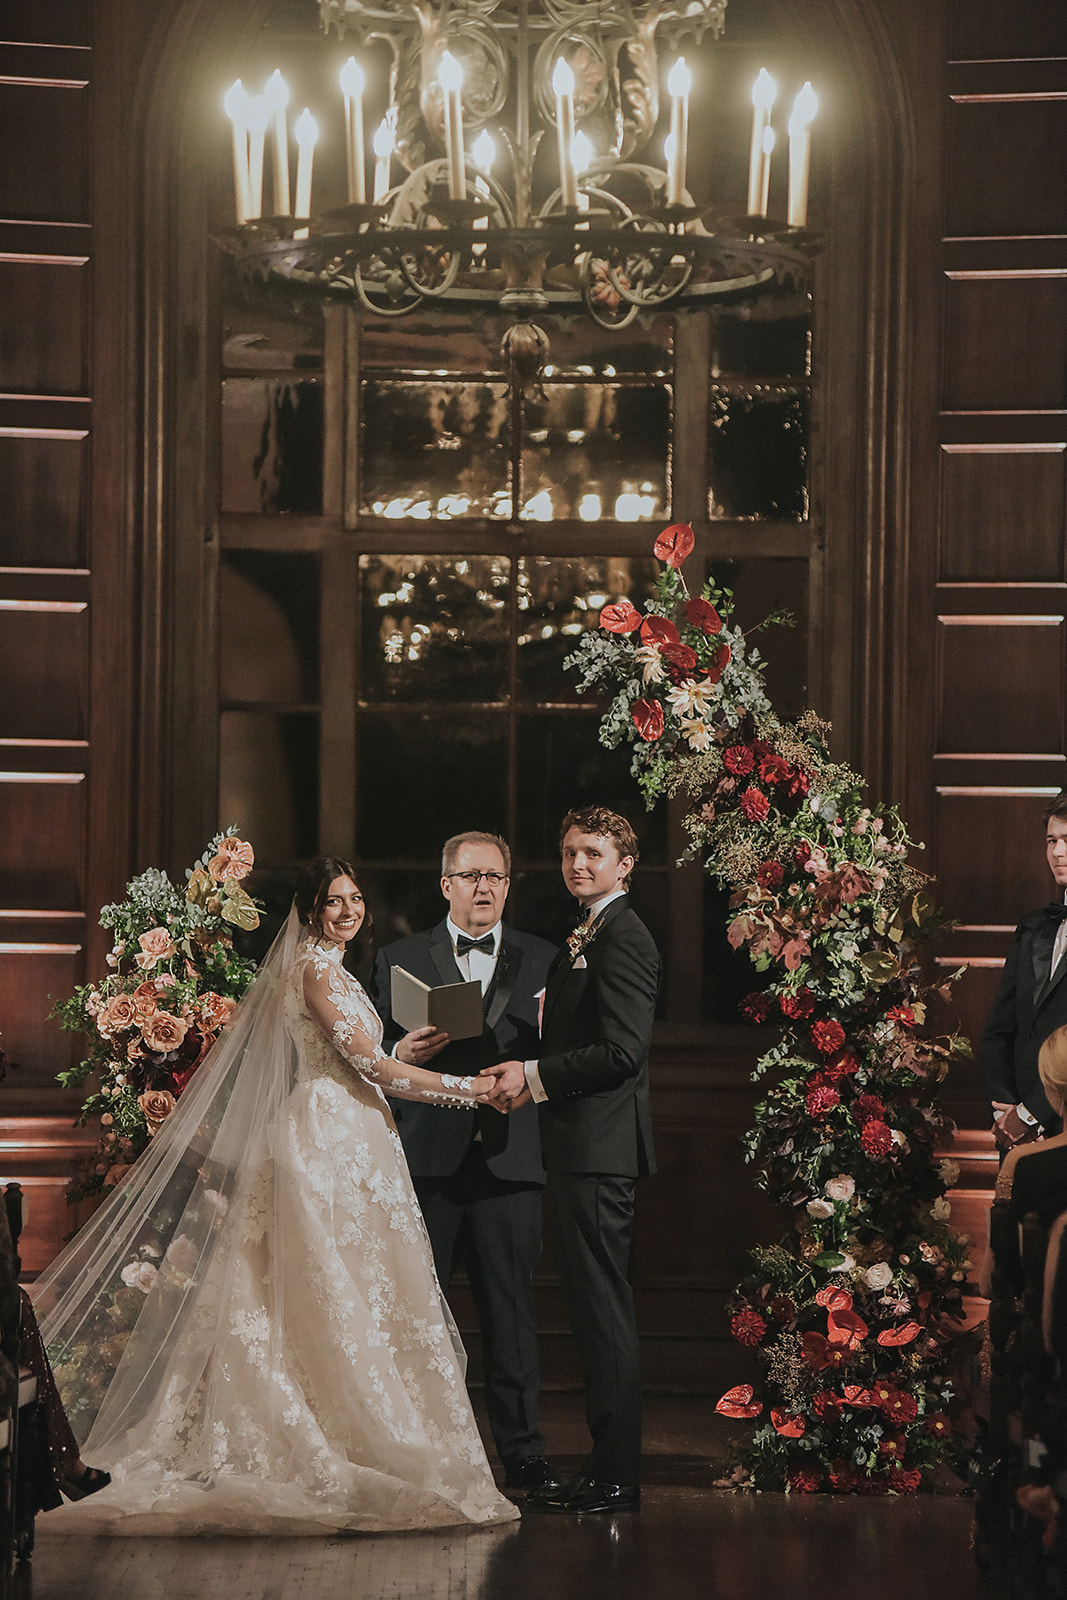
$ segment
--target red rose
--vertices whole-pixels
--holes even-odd
[[[727,1391],[716,1404],[716,1412],[732,1418],[754,1418],[762,1412],[762,1403],[753,1401],[754,1390],[750,1384],[741,1384]]]
[[[835,1088],[827,1086],[817,1086],[808,1090],[806,1101],[808,1116],[817,1117],[825,1115],[839,1103],[840,1099],[839,1093]]]
[[[717,610],[709,601],[699,598],[691,598],[685,604],[685,614],[688,622],[706,634],[713,635],[721,631],[722,620]]]
[[[654,545],[654,553],[657,559],[676,569],[680,567],[694,548],[695,539],[692,527],[688,524],[678,523],[668,527],[657,538]]]
[[[820,1052],[829,1056],[844,1046],[846,1035],[840,1023],[833,1019],[821,1019],[812,1025],[811,1034],[813,1042]]]
[[[861,1143],[866,1154],[876,1159],[884,1157],[889,1154],[893,1143],[891,1131],[884,1121],[873,1119],[864,1124],[861,1135]]]
[[[697,667],[697,654],[690,646],[680,643],[663,645],[661,651],[662,657],[685,673],[690,673]]]
[[[640,699],[632,707],[632,719],[642,739],[652,743],[660,738],[664,729],[664,715],[662,706],[659,702]]]
[[[885,1111],[885,1106],[877,1096],[871,1095],[860,1095],[855,1100],[852,1107],[854,1119],[861,1123],[874,1119],[879,1120],[884,1119]]]
[[[787,1483],[790,1492],[800,1494],[813,1494],[819,1491],[821,1484],[821,1479],[820,1475],[808,1468],[798,1468],[789,1473],[787,1477]]]
[[[752,751],[746,746],[734,746],[726,750],[723,757],[724,765],[727,770],[738,776],[745,776],[752,772],[755,765],[755,761]]]
[[[783,1014],[792,1019],[804,1019],[811,1015],[814,1008],[814,994],[810,989],[803,987],[792,994],[783,995],[780,999],[780,1006]]]
[[[600,615],[600,627],[613,633],[626,634],[633,632],[642,625],[642,616],[628,600],[604,607]]]
[[[769,798],[757,788],[751,786],[745,790],[740,799],[740,810],[747,820],[754,822],[766,820],[769,809]]]
[[[762,889],[771,890],[781,885],[784,880],[784,869],[778,861],[767,861],[760,864],[757,873],[757,881]]]
[[[765,1023],[770,1015],[772,1003],[768,995],[760,992],[753,992],[746,996],[740,1003],[739,1008],[742,1014],[749,1021],[759,1024]]]
[[[674,623],[667,618],[657,615],[650,615],[643,619],[640,626],[641,637],[645,644],[658,646],[662,650],[665,645],[676,645],[680,643],[680,635]]]
[[[767,1325],[763,1317],[750,1308],[745,1307],[731,1318],[731,1332],[736,1341],[751,1348],[759,1345],[766,1331]]]

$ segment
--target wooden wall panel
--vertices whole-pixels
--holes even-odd
[[[88,650],[88,614],[84,601],[0,601],[0,678],[6,689],[0,704],[0,738],[83,741],[87,734]]]
[[[1025,4],[1011,4],[1001,0],[991,0],[978,4],[970,0],[958,0],[953,8],[950,41],[951,57],[957,61],[991,61],[1063,56],[1065,49],[1065,25],[1063,0],[1025,0]]]
[[[0,369],[5,389],[42,394],[85,393],[88,383],[88,275],[84,260],[4,260],[0,254]]]
[[[946,233],[957,237],[995,237],[1067,234],[1067,100],[1014,97],[1041,93],[1041,86],[1034,84],[1036,64],[1011,64],[1009,79],[1002,66],[994,78],[986,71],[973,87],[976,94],[1013,96],[1005,99],[953,99],[948,118],[948,169]],[[953,81],[958,94],[966,96],[968,88]],[[1067,19],[1063,32],[1067,42]]]
[[[1061,613],[1044,616],[1003,616],[943,615],[939,617],[937,697],[939,710],[937,745],[939,753],[1055,753],[1062,741],[1064,710],[1064,618]]]
[[[81,1058],[75,1035],[64,1035],[49,1015],[56,1001],[69,997],[80,978],[82,946],[62,924],[40,919],[36,941],[6,939],[7,930],[0,923],[0,1015],[4,1022],[4,1035],[12,1060],[19,1064],[0,1093],[31,1090],[47,1099],[62,1094],[54,1075]],[[60,942],[66,933],[67,942]]]
[[[940,896],[949,915],[970,926],[1012,927],[1026,911],[1049,900],[1050,882],[1044,855],[1044,835],[1041,813],[1046,793],[1019,788],[945,786],[937,790],[937,844]]]
[[[6,134],[0,141],[0,187],[6,216],[31,221],[84,222],[89,217],[89,97],[85,83],[74,81],[61,87],[36,83],[0,82],[0,123]],[[62,66],[52,51],[46,53],[0,46],[0,59],[9,72],[60,71]],[[84,74],[86,65],[82,52],[58,52],[75,58],[68,62],[71,71]]]
[[[83,909],[86,788],[84,773],[46,774],[9,772],[0,775],[0,903],[6,907],[39,911]]]
[[[0,480],[4,485],[4,500],[0,510],[0,562],[3,566],[78,568],[87,564],[87,530],[84,517],[89,454],[84,432],[72,430],[36,430],[29,423],[24,434],[0,426]]]
[[[1062,582],[1065,577],[1065,533],[1067,529],[1067,443],[942,445],[941,472],[939,579],[944,583],[974,582]]]
[[[953,270],[947,279],[943,407],[950,411],[1063,409],[1067,402],[1067,371],[1064,352],[1067,347],[1067,276],[1028,276],[1006,269],[994,276],[967,277]]]

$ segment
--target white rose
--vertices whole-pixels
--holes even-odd
[[[951,1205],[945,1197],[940,1197],[931,1205],[931,1216],[936,1220],[942,1222],[947,1222],[951,1215]]]
[[[841,1262],[830,1270],[840,1273],[851,1271],[856,1267],[856,1261],[854,1257],[847,1253],[843,1253],[843,1258]]]
[[[808,1214],[814,1218],[824,1219],[834,1216],[834,1207],[830,1202],[816,1198],[809,1202],[806,1207]]]
[[[880,1261],[871,1266],[864,1275],[864,1283],[873,1290],[885,1289],[892,1281],[893,1273],[891,1266],[886,1261]]]
[[[122,1281],[126,1286],[137,1289],[146,1294],[151,1290],[156,1279],[157,1269],[149,1263],[144,1261],[136,1261],[130,1263],[122,1269],[121,1276]]]
[[[856,1188],[855,1180],[849,1176],[839,1175],[827,1181],[824,1187],[826,1193],[832,1200],[846,1202],[853,1198]]]
[[[940,1162],[940,1176],[943,1183],[949,1188],[953,1187],[957,1184],[960,1174],[959,1164],[955,1160],[945,1159]]]

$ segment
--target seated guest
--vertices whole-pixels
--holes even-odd
[[[1031,1212],[1036,1213],[1046,1229],[1060,1213],[1067,1211],[1067,1131],[1034,1143],[1021,1144],[1009,1150],[997,1179],[994,1198],[1008,1202],[1010,1216],[1019,1223]],[[1059,1115],[1067,1098],[1067,1025],[1054,1031],[1042,1045],[1038,1056],[1038,1069],[1046,1096]],[[1015,1233],[1012,1259],[1003,1263],[1017,1289],[1021,1287],[1021,1266]],[[982,1279],[982,1291],[988,1295],[991,1264],[988,1260]]]

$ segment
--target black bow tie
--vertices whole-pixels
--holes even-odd
[[[460,933],[457,938],[457,955],[462,956],[473,950],[477,950],[490,956],[494,954],[494,938],[491,933],[476,939]]]
[[[1045,908],[1045,913],[1049,918],[1058,922],[1067,920],[1067,904],[1060,902],[1055,902],[1048,904]]]

